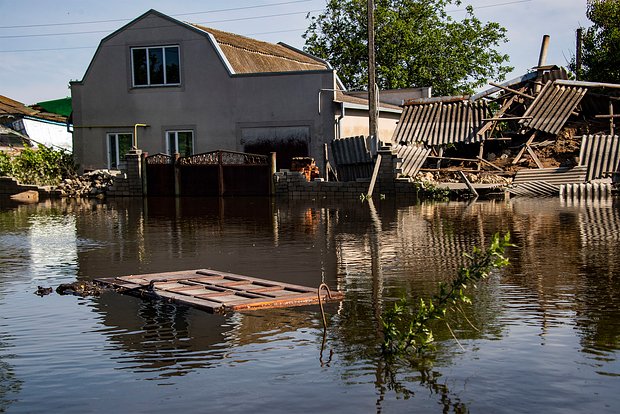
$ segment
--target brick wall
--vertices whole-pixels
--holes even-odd
[[[142,150],[137,150],[132,150],[125,155],[126,170],[122,176],[117,176],[114,181],[114,185],[108,189],[106,196],[111,197],[143,197],[143,171],[142,167],[144,162]]]
[[[275,174],[274,179],[276,196],[292,199],[358,199],[369,192],[370,179],[364,181],[350,182],[334,182],[316,181],[308,182],[301,172],[282,171]],[[372,197],[388,196],[393,197],[418,198],[419,186],[407,179],[397,179],[398,171],[396,167],[397,159],[394,151],[387,147],[377,151],[382,157]]]

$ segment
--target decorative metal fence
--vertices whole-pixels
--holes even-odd
[[[157,154],[152,157],[147,157],[147,195],[213,196],[256,196],[269,195],[270,191],[271,170],[268,157],[261,155],[219,150],[180,158],[175,161],[173,157],[162,154]]]

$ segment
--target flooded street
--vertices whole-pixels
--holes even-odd
[[[616,413],[620,404],[620,199],[576,204],[553,199],[406,204],[387,199],[370,203],[294,202],[265,199],[123,199],[100,202],[55,201],[29,205],[0,204],[0,413],[54,412],[253,412],[288,413],[294,412],[389,413],[415,412]],[[35,296],[37,286],[49,287],[78,280],[200,268],[207,268],[314,287],[323,282],[346,293],[344,302],[326,305],[329,326],[324,339],[319,306],[254,311],[220,316],[182,306],[130,297],[109,291],[98,297]],[[455,341],[445,324],[435,326],[438,348],[423,365],[386,366],[379,355],[382,310],[401,296],[428,298],[436,291],[437,283],[452,278],[473,246],[485,246],[493,233],[510,231],[514,245],[507,253],[511,266],[494,273],[471,293],[473,305],[447,319],[459,342]]]

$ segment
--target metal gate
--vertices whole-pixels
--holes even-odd
[[[162,154],[158,154],[147,158],[146,166],[147,180],[147,195],[214,196],[261,196],[270,194],[271,170],[268,157],[261,155],[219,150],[181,158],[175,162],[173,157]]]
[[[145,158],[146,165],[147,185],[147,196],[175,196],[175,171],[174,158],[168,155],[159,153]]]

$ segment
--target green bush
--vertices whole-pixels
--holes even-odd
[[[75,176],[77,169],[72,154],[64,150],[55,150],[40,144],[36,148],[27,146],[18,154],[13,157],[0,151],[0,175],[10,176],[16,179],[23,184],[48,185],[57,185],[62,179]]]

